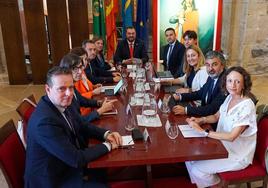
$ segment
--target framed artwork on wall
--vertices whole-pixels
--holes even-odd
[[[198,45],[202,50],[204,54],[208,51],[213,49],[220,50],[221,27],[222,23],[222,0],[158,0],[153,3],[153,56],[154,62],[158,62],[161,61],[162,46],[167,44],[164,31],[168,28],[171,27],[175,29],[177,38],[179,41],[183,43],[182,34],[187,30],[193,30],[197,32],[198,38]]]

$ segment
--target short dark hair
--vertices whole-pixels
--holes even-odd
[[[87,53],[85,49],[81,47],[74,47],[76,48],[72,48],[70,51],[70,53],[80,56],[87,55]]]
[[[175,29],[170,27],[166,29],[165,32],[166,33],[168,31],[173,31],[175,34]]]
[[[71,75],[72,77],[72,73],[71,70],[65,67],[55,66],[51,68],[47,73],[46,84],[50,87],[54,86],[53,85],[52,79],[54,76],[61,75]]]
[[[72,70],[76,67],[81,63],[82,63],[82,62],[81,58],[77,55],[72,53],[70,53],[66,55],[61,59],[60,63],[60,67],[62,67]]]
[[[92,40],[88,39],[84,40],[82,43],[82,47],[85,48],[86,44],[89,43],[94,44],[94,42]]]
[[[193,39],[197,39],[197,33],[195,31],[191,30],[186,30],[188,31],[185,31],[183,35],[183,39],[187,36],[189,37],[187,38]]]
[[[135,31],[135,27],[133,26],[127,26],[126,28],[126,32],[128,29],[134,29]]]
[[[226,80],[228,75],[233,71],[240,73],[242,75],[244,83],[244,87],[242,91],[241,95],[249,97],[253,96],[252,95],[250,91],[251,91],[252,83],[250,74],[242,67],[240,66],[234,66],[227,69],[227,70],[224,74],[222,80],[222,88],[225,93],[229,93],[228,92],[226,88]]]
[[[222,53],[218,51],[208,51],[205,56],[205,59],[210,59],[217,58],[221,61],[222,65],[226,66],[226,61]]]

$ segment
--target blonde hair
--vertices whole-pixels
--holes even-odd
[[[196,70],[199,70],[202,65],[203,67],[205,60],[205,58],[202,51],[198,46],[194,45],[190,45],[186,50],[184,56],[184,65],[183,70],[186,75],[187,78],[194,67],[190,66],[188,62],[187,61],[187,55],[186,55],[188,50],[192,49],[193,50],[196,52],[197,52],[198,56],[198,61],[197,65]]]

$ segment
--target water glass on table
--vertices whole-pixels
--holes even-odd
[[[168,119],[165,125],[165,130],[168,137],[174,142],[177,140],[175,140],[178,136],[178,125],[177,127],[176,123],[170,122],[169,121]]]

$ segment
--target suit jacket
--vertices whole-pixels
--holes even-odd
[[[111,66],[106,62],[105,61],[104,55],[101,53],[100,55],[100,59],[98,56],[96,57],[97,65],[98,68],[106,70],[110,70],[111,68]]]
[[[98,107],[97,100],[93,99],[88,99],[81,95],[76,88],[74,89],[75,95],[73,98],[73,105],[79,114],[80,114],[81,107],[87,108]],[[95,110],[93,110],[87,115],[83,115],[81,116],[82,120],[88,123],[94,120],[99,118],[100,117],[99,113]]]
[[[85,72],[88,79],[94,84],[102,83],[100,84],[107,83],[113,83],[113,79],[112,72],[110,72],[106,70],[102,69],[98,67],[98,63],[96,59],[95,57],[95,59],[91,60],[87,67],[86,66]]]
[[[215,114],[219,109],[221,105],[224,101],[226,97],[226,96],[221,90],[221,80],[223,73],[219,76],[219,77],[214,87],[214,89],[212,93],[212,96],[210,101],[206,101],[206,97],[209,89],[210,82],[214,82],[214,80],[210,77],[208,77],[207,81],[202,87],[200,90],[190,93],[185,93],[181,94],[181,100],[182,102],[189,101],[201,100],[201,106],[197,107],[191,106],[192,105],[187,105],[187,115],[205,116]]]
[[[106,130],[93,126],[84,125],[72,104],[68,108],[72,115],[72,123],[77,136],[75,137],[67,122],[57,108],[52,103],[47,96],[43,96],[39,102],[29,121],[27,137],[26,165],[25,172],[25,188],[37,188],[82,187],[83,182],[82,180],[83,174],[82,172],[87,163],[103,155],[109,151],[104,144],[98,144],[88,148],[88,138],[96,138],[102,141]],[[80,148],[77,147],[76,141],[78,141]]]
[[[118,64],[121,64],[123,60],[129,59],[130,57],[130,53],[129,46],[126,38],[118,43],[116,51],[114,55],[114,62]],[[143,63],[148,62],[149,58],[147,52],[147,50],[144,44],[141,40],[137,39],[136,39],[134,43],[134,50],[133,54],[134,58],[138,58],[143,60],[142,61]]]
[[[169,44],[165,45],[163,50],[163,54],[162,54],[164,70],[169,70],[174,77],[175,78],[180,77],[184,75],[183,68],[183,61],[185,50],[185,48],[183,44],[178,41],[176,41],[173,47],[169,60],[168,65],[167,64],[167,55],[169,48]]]

